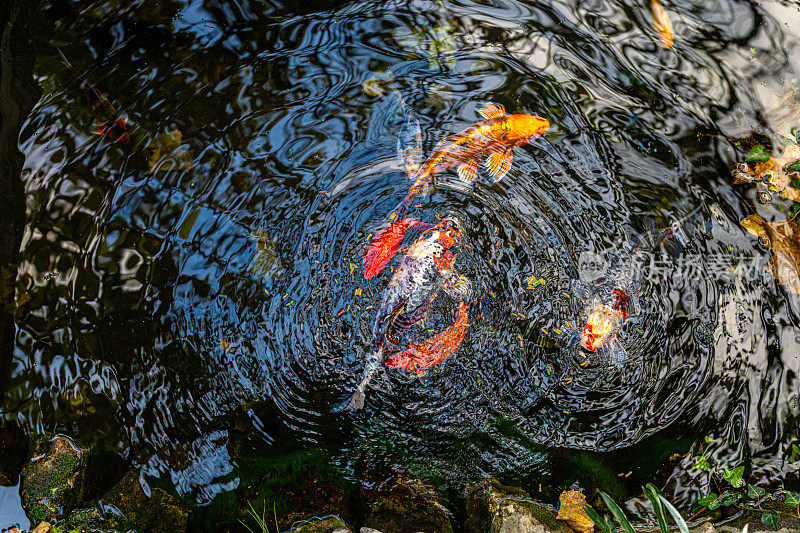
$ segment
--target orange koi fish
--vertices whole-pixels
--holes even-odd
[[[420,377],[424,376],[427,370],[441,363],[453,355],[459,348],[463,340],[468,326],[468,304],[462,301],[458,309],[456,322],[445,330],[435,335],[422,343],[412,343],[408,350],[392,356],[387,359],[386,366],[394,368],[401,368],[411,371],[416,371]]]
[[[521,114],[508,115],[502,105],[491,103],[480,108],[479,113],[486,119],[442,140],[428,158],[411,177],[414,182],[408,195],[389,217],[393,220],[409,206],[414,197],[428,192],[429,184],[435,175],[439,174],[453,167],[457,167],[458,177],[469,183],[479,176],[479,161],[482,156],[488,155],[484,166],[496,182],[501,180],[512,166],[512,151],[514,147],[522,146],[547,132],[550,126],[549,121],[535,115]]]
[[[651,11],[654,18],[654,25],[660,36],[662,45],[664,48],[668,49],[672,47],[674,40],[674,35],[673,26],[668,14],[658,0],[651,0]]]
[[[76,77],[80,82],[80,87],[89,108],[96,123],[95,133],[105,136],[113,141],[127,144],[130,140],[126,118],[122,117],[110,101],[93,85],[80,75],[72,64],[66,58],[60,50],[57,51],[66,66]]]
[[[435,226],[414,219],[404,218],[394,222],[375,236],[370,243],[364,256],[363,261],[365,278],[370,279],[380,272],[396,253],[407,232],[413,228],[422,229],[429,229]]]

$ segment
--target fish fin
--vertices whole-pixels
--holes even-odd
[[[413,179],[416,173],[419,169],[423,161],[422,142],[422,136],[419,121],[413,117],[409,117],[404,124],[398,137],[397,144],[398,155],[409,178]]]
[[[459,348],[464,338],[468,325],[468,306],[465,302],[461,302],[457,315],[457,320],[453,325],[420,343],[412,343],[409,349],[386,359],[386,366],[394,368],[401,368],[419,373],[420,370],[426,370],[438,365],[453,355]]]
[[[378,233],[369,244],[363,259],[364,275],[366,279],[370,279],[380,272],[397,252],[399,247],[408,231],[412,228],[423,223],[415,219],[405,218],[394,221]]]
[[[625,348],[616,336],[613,336],[605,341],[598,351],[598,355],[608,360],[618,367],[622,367],[627,363],[628,355]]]
[[[452,268],[442,273],[442,283],[441,288],[452,298],[459,301],[468,301],[472,299],[472,286],[470,280],[464,276],[455,272]]]
[[[503,105],[489,102],[484,105],[478,109],[478,113],[486,119],[498,118],[506,115],[506,111]]]
[[[338,413],[346,411],[354,411],[363,408],[365,401],[365,390],[357,389],[350,399],[335,405],[331,410],[332,413]]]
[[[487,157],[486,164],[486,168],[495,182],[499,182],[503,178],[510,168],[512,163],[512,154],[511,150],[507,150],[500,152],[493,152]]]
[[[470,183],[478,176],[478,163],[474,158],[462,164],[457,167],[457,173],[459,177],[463,182]]]

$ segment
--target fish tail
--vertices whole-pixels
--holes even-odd
[[[377,371],[380,363],[383,357],[383,345],[381,345],[377,352],[370,357],[368,365],[363,377],[350,399],[339,403],[332,408],[331,412],[335,413],[347,411],[354,411],[363,408],[365,401],[365,391],[367,385]]]

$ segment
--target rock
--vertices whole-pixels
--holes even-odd
[[[353,533],[353,530],[348,526],[338,517],[325,517],[327,518],[315,519],[301,525],[294,530],[294,533]]]
[[[129,531],[174,533],[186,531],[189,515],[188,509],[178,500],[160,488],[152,488],[149,498],[140,485],[138,474],[134,471],[129,471],[110,491],[91,507],[74,511],[64,522],[64,529],[91,533],[96,532]]]
[[[363,524],[368,528],[373,528],[385,533],[407,533],[411,532],[434,533],[452,533],[452,527],[448,510],[442,505],[433,488],[425,485],[422,481],[404,476],[398,476],[381,482],[376,489],[362,490],[362,500],[368,503],[369,510]]]
[[[527,492],[522,489],[504,486],[492,478],[487,478],[479,483],[469,486],[466,493],[467,520],[464,529],[469,533],[571,533],[572,531],[568,526],[557,520],[555,514],[551,509],[534,503]]]
[[[375,529],[367,527],[364,527],[360,528],[360,533],[383,533]]]
[[[53,530],[52,525],[48,522],[41,522],[36,528],[31,531],[31,533],[49,533]]]
[[[562,492],[560,496],[560,506],[556,519],[565,521],[569,525],[571,529],[577,533],[593,533],[595,525],[586,512],[583,506],[587,504],[585,496],[580,492],[571,490]]]
[[[691,533],[716,533],[716,528],[710,522],[706,522],[701,525],[695,528],[691,529]]]
[[[62,519],[80,503],[83,493],[87,450],[79,446],[66,436],[57,435],[52,437],[42,436],[34,438],[31,447],[31,457],[22,472],[22,483],[21,490],[22,504],[32,522],[53,521]]]

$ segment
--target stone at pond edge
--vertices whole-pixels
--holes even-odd
[[[48,436],[39,436],[34,438],[31,444],[31,452],[29,461],[22,472],[21,498],[23,507],[33,523],[62,519],[81,501],[84,485],[87,450],[79,446],[66,436],[57,435],[52,437]]]
[[[338,517],[328,517],[326,518],[315,519],[301,525],[293,530],[293,533],[353,533],[353,530],[348,526]]]
[[[369,509],[363,524],[369,528],[373,528],[385,533],[405,533],[412,532],[435,533],[452,533],[452,527],[448,510],[442,505],[433,488],[425,485],[422,481],[404,476],[400,476],[382,482],[377,488],[369,490],[362,489],[362,500],[367,502]]]
[[[65,522],[65,528],[91,531],[130,530],[158,533],[176,533],[186,531],[187,527],[189,511],[181,502],[160,488],[152,488],[150,498],[142,490],[137,473],[132,470],[127,473],[109,492],[100,499],[105,509],[118,510],[122,515],[112,512],[103,513],[96,507],[73,512]]]
[[[560,493],[560,506],[556,519],[565,521],[576,533],[592,533],[594,530],[594,522],[590,519],[583,506],[587,504],[585,496],[580,492],[572,490]]]
[[[506,487],[493,478],[486,478],[480,482],[469,486],[466,493],[467,520],[465,526],[466,533],[572,533],[571,529],[563,523],[558,521],[553,511],[532,501],[528,493],[520,488]]]

